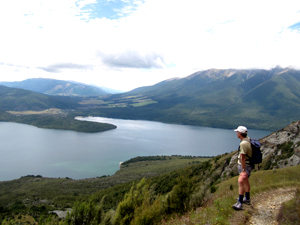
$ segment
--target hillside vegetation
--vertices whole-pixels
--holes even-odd
[[[86,201],[92,193],[96,193],[108,195],[112,198],[106,207],[109,209],[116,206],[117,202],[121,201],[125,193],[129,191],[134,181],[138,181],[143,178],[149,178],[165,174],[172,173],[177,170],[192,165],[196,165],[201,163],[210,159],[209,158],[184,156],[154,156],[150,157],[138,157],[127,161],[123,163],[121,170],[117,171],[115,175],[111,176],[103,176],[95,178],[76,180],[69,178],[47,178],[40,175],[28,175],[16,180],[0,182],[0,218],[3,222],[6,216],[8,220],[12,219],[14,215],[29,215],[33,217],[38,221],[42,218],[48,217],[48,211],[60,210],[64,210],[68,208],[73,207],[75,202],[81,199]]]
[[[100,93],[87,91],[92,87],[74,83],[45,79],[32,79],[19,83],[13,83],[13,85],[24,88],[29,87],[33,90],[55,95],[47,95],[22,89],[0,86],[0,111],[41,111],[53,108],[64,110],[70,115],[77,116],[97,116],[137,120],[138,119],[171,123],[233,129],[241,124],[253,129],[260,129],[274,131],[283,127],[300,118],[300,71],[289,68],[276,68],[269,70],[238,70],[234,69],[222,70],[213,69],[204,71],[200,71],[184,78],[163,81],[153,86],[143,87],[121,94],[104,95]],[[59,90],[66,93],[74,91],[78,87],[78,94],[69,94],[74,97],[56,95],[65,95],[54,91]],[[86,95],[85,91],[91,93]]]
[[[0,84],[0,111],[20,111],[31,110],[38,111],[47,109],[51,108],[68,109],[74,109],[79,107],[78,100],[75,98],[66,97],[58,96],[51,96],[35,92],[17,88],[13,88],[2,86]]]
[[[103,101],[112,101],[130,96],[135,96],[139,95],[146,96],[156,103],[137,108],[130,107],[122,108],[107,108],[95,109],[89,113],[96,116],[98,115],[115,118],[138,119],[161,121],[164,122],[224,128],[232,128],[242,124],[250,128],[270,130],[274,131],[286,126],[292,122],[298,120],[300,116],[300,71],[287,68],[277,68],[270,70],[219,70],[213,69],[205,71],[201,71],[184,78],[164,81],[152,86],[138,88],[130,92],[122,94],[103,97]]]
[[[62,112],[58,114],[53,114],[49,113],[41,114],[13,114],[5,112],[0,112],[0,122],[13,122],[26,124],[35,126],[39,128],[55,129],[64,130],[68,130],[80,132],[92,133],[101,132],[117,128],[116,126],[111,124],[105,123],[101,123],[91,122],[76,120],[73,116],[69,116]]]
[[[74,110],[82,106],[77,102],[81,102],[81,98],[70,97],[52,96],[17,88],[13,88],[2,86],[0,84],[0,122],[14,122],[27,124],[42,128],[68,130],[93,133],[94,132],[100,132],[116,128],[115,125],[103,123],[94,123],[83,121],[74,120],[75,115]]]
[[[2,193],[0,197],[3,224],[30,216],[41,224],[182,224],[233,224],[244,224],[252,218],[253,211],[251,206],[240,212],[235,212],[231,207],[236,201],[238,195],[237,174],[237,150],[211,158],[202,158],[176,156],[138,157],[123,163],[121,169],[114,176],[76,181],[68,178],[56,179],[43,178],[39,176],[29,176],[13,181],[0,183]],[[293,208],[298,205],[300,197],[300,182],[298,178],[300,174],[300,120],[261,139],[263,156],[263,162],[259,171],[257,166],[250,177],[251,187],[251,198],[255,199],[266,192],[271,193],[275,192],[280,194],[282,188],[293,188],[294,196],[290,201],[283,205],[280,216],[274,220],[283,221],[293,221],[300,211],[299,207]],[[59,218],[54,215],[47,215],[47,211],[67,210],[73,208],[65,219]]]

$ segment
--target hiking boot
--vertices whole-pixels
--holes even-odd
[[[250,199],[248,200],[247,201],[246,197],[243,198],[243,203],[249,205],[250,205]]]
[[[242,203],[238,201],[236,204],[232,205],[232,209],[233,208],[236,210],[242,210]]]
[[[243,203],[249,205],[251,204],[251,200],[250,199],[248,200],[247,201],[246,197],[243,198]],[[236,198],[237,201],[239,201],[239,198]]]

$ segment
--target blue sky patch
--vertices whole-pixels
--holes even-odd
[[[296,23],[288,27],[289,29],[296,30],[300,30],[300,22],[299,22],[297,23]]]
[[[132,0],[97,0],[96,3],[92,3],[88,4],[81,8],[82,12],[82,14],[87,14],[89,15],[89,19],[101,18],[114,19],[118,19],[122,17],[126,16],[136,10],[136,9],[139,5],[136,2],[138,1]],[[144,3],[144,0],[140,1],[139,2],[140,3]],[[78,3],[77,2],[78,7],[80,4]]]

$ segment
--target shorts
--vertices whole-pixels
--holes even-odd
[[[253,168],[249,165],[246,165],[245,171],[247,174],[249,179],[252,169]],[[242,167],[239,163],[238,168],[239,175],[242,171]]]

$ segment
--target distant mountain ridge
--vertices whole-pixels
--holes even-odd
[[[41,93],[50,95],[71,96],[89,96],[104,95],[108,93],[99,87],[94,86],[76,82],[59,80],[52,79],[38,78],[28,79],[23,81],[11,82],[0,82],[0,85],[4,85],[4,86],[16,88],[20,88]]]
[[[244,70],[232,69],[220,70],[222,69],[212,69],[203,71],[199,71],[192,74],[186,77],[182,78],[175,78],[166,80],[156,84],[152,86],[140,87],[129,92],[132,93],[139,93],[148,94],[151,96],[158,95],[154,93],[159,90],[159,94],[167,94],[171,92],[178,92],[177,95],[184,95],[188,93],[192,94],[196,94],[196,91],[200,91],[201,88],[212,85],[217,85],[218,82],[227,81],[227,85],[228,84],[235,79],[239,78],[238,82],[244,82],[248,83],[248,78],[252,85],[250,86],[256,85],[253,83],[254,79],[252,77],[262,76],[260,77],[264,80],[258,80],[255,84],[271,79],[275,75],[283,74],[288,72],[295,71],[300,72],[289,68],[283,68],[277,67],[271,70],[255,69]],[[234,86],[234,83],[229,84]],[[231,78],[233,80],[226,80]],[[222,89],[226,88],[225,85]]]
[[[246,70],[230,69],[226,70],[212,69],[204,71],[200,71],[183,78],[176,78],[163,81],[152,86],[138,88],[126,93],[103,95],[90,93],[84,97],[85,88],[80,89],[80,84],[72,84],[67,81],[60,81],[59,85],[56,80],[47,80],[47,85],[30,85],[33,90],[66,95],[68,92],[72,96],[77,96],[75,90],[82,90],[78,98],[66,98],[66,96],[54,96],[45,100],[46,96],[38,95],[24,90],[4,89],[4,86],[0,87],[1,94],[0,99],[0,110],[13,110],[17,111],[26,110],[41,110],[53,108],[81,110],[80,115],[99,116],[114,118],[131,119],[138,120],[138,119],[180,124],[224,128],[234,128],[239,125],[243,125],[253,129],[276,130],[300,119],[300,71],[290,68],[283,68],[277,67],[270,70],[256,69]],[[145,99],[154,104],[142,104]],[[140,104],[128,104],[129,100]],[[64,92],[55,92],[56,89],[64,90]],[[30,79],[26,82],[38,81]],[[25,85],[21,83],[12,83]]]
[[[118,109],[106,109],[105,116],[133,119],[141,119],[161,121],[163,122],[196,125],[213,127],[230,128],[243,124],[252,128],[261,129],[274,130],[286,126],[292,122],[300,119],[300,71],[290,68],[283,68],[277,67],[270,70],[256,69],[246,70],[230,69],[226,70],[212,69],[204,71],[200,71],[183,78],[173,79],[163,81],[152,86],[141,87],[126,93],[122,96],[140,95],[144,95],[159,103],[135,109],[126,108]]]

